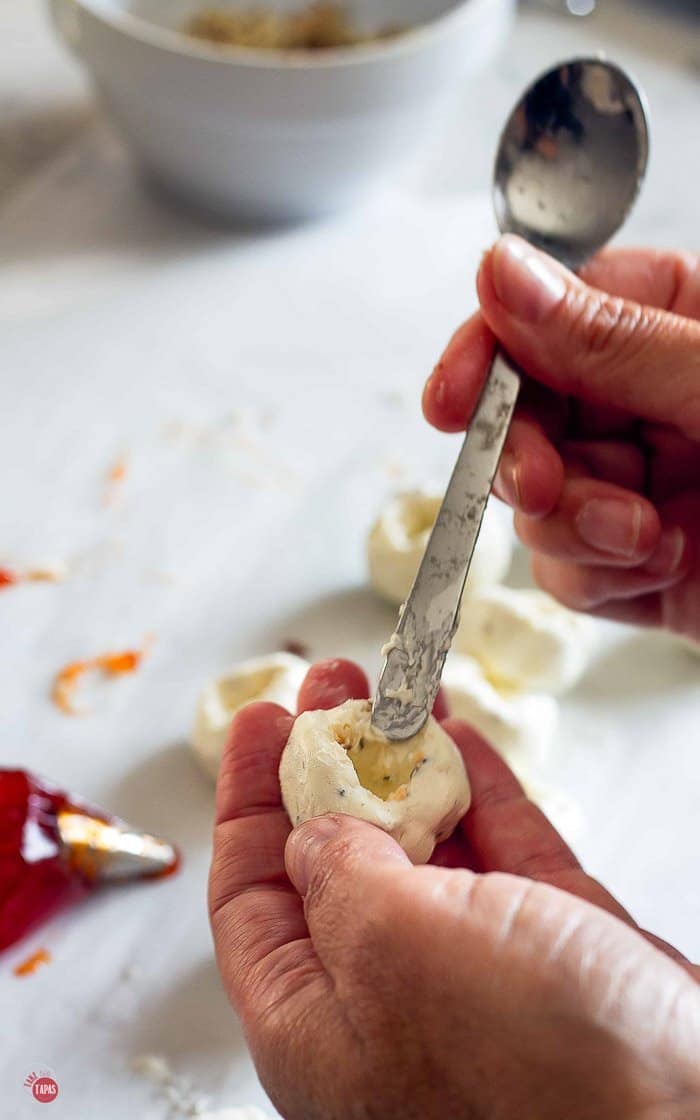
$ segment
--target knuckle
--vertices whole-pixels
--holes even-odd
[[[223,830],[219,825],[215,833],[215,840],[208,882],[208,899],[210,914],[215,915],[233,901],[240,892],[241,849],[236,841],[236,835],[231,835],[232,829]]]
[[[700,256],[692,253],[680,253],[674,258],[671,281],[671,294],[668,301],[668,307],[675,313],[695,318],[700,316]]]
[[[641,343],[653,328],[653,320],[650,310],[639,304],[583,287],[569,289],[564,310],[571,346],[578,356],[595,361],[601,357],[607,361],[628,351],[638,338]]]
[[[437,887],[443,900],[450,909],[459,913],[469,908],[474,900],[474,893],[477,880],[473,874],[465,870],[457,869],[450,869],[448,873],[441,877]]]
[[[605,588],[601,583],[600,573],[596,572],[589,568],[572,566],[569,573],[569,578],[557,588],[557,596],[564,605],[575,610],[589,610],[601,605],[608,597]]]
[[[527,516],[516,510],[513,520],[513,525],[517,536],[521,543],[527,548],[531,550],[536,551],[541,539],[541,522]]]
[[[237,892],[231,887],[229,872],[230,862],[227,856],[218,855],[214,859],[209,876],[208,899],[209,914],[213,917],[226,907],[233,901]]]

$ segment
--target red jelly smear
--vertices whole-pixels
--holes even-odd
[[[78,867],[74,866],[61,845],[57,822],[58,813],[64,810],[86,812],[102,820],[110,820],[102,812],[79,802],[27,772],[18,770],[0,770],[0,951],[13,944],[60,909],[76,901],[88,893],[95,884]]]

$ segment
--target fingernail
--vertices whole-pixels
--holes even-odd
[[[651,556],[644,565],[645,571],[652,575],[665,576],[672,576],[680,567],[686,548],[686,535],[682,529],[676,528],[664,530],[656,548]]]
[[[513,235],[505,235],[497,243],[492,254],[492,277],[498,298],[512,315],[525,322],[532,323],[541,321],[565,296],[566,285],[558,266],[543,254],[535,250],[523,240]]]
[[[433,394],[436,402],[440,407],[444,407],[446,394],[446,385],[443,370],[442,360],[435,368],[429,378],[426,384],[426,391]]]
[[[292,832],[287,842],[286,853],[286,861],[288,873],[300,895],[305,896],[316,864],[323,849],[329,840],[335,836],[339,829],[339,822],[334,816],[322,816],[311,820],[301,825]]]
[[[505,501],[512,507],[519,508],[521,504],[520,469],[517,457],[511,452],[505,452],[501,459],[499,467],[499,486]]]
[[[628,502],[615,499],[591,499],[581,509],[576,518],[576,529],[582,541],[595,548],[615,556],[630,558],[635,556],[642,526],[643,510],[640,502]]]

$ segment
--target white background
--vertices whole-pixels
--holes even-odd
[[[691,244],[699,151],[688,148],[698,105],[690,36],[669,22],[651,34],[647,14],[632,24],[616,4],[590,25],[537,15],[522,16],[509,51],[479,88],[480,122],[466,93],[461,115],[397,193],[362,214],[313,227],[256,236],[208,229],[145,195],[121,148],[91,108],[79,76],[51,41],[36,4],[0,2],[0,123],[6,142],[0,165],[0,337],[2,350],[0,564],[69,563],[66,583],[20,587],[0,596],[0,759],[34,769],[181,845],[186,862],[178,878],[106,894],[44,928],[0,962],[0,1093],[3,1117],[30,1117],[36,1108],[20,1086],[30,1069],[50,1065],[62,1086],[52,1117],[161,1120],[168,1108],[151,1085],[130,1069],[135,1055],[158,1052],[218,1105],[264,1102],[214,969],[204,903],[213,794],[184,745],[201,681],[240,656],[270,650],[289,637],[308,641],[313,655],[355,655],[373,672],[394,618],[364,587],[363,537],[384,495],[398,484],[445,479],[458,444],[427,429],[419,414],[420,386],[454,325],[472,309],[474,268],[493,231],[485,187],[496,125],[519,88],[545,62],[601,42],[640,73],[652,101],[654,153],[649,182],[624,239]],[[640,922],[700,958],[697,801],[700,664],[666,638],[601,626],[601,648],[591,672],[564,705],[563,727],[546,777],[579,800],[588,823],[576,847],[588,868],[616,892]],[[91,713],[76,720],[60,715],[47,699],[53,673],[68,660],[139,643],[152,633],[152,653],[138,673],[90,694]],[[11,966],[40,944],[51,950],[52,965],[20,981]],[[105,472],[125,454],[128,476],[112,504],[105,504]]]

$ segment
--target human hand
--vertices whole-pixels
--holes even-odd
[[[423,402],[426,418],[442,431],[462,431],[473,412],[491,360],[495,337],[527,375],[499,469],[495,492],[514,508],[516,532],[533,554],[533,571],[538,584],[569,607],[632,623],[661,626],[700,640],[700,257],[649,250],[608,250],[584,267],[581,280],[517,237],[506,236],[484,257],[477,281],[481,310],[457,330],[426,386]]]
[[[226,991],[239,1014],[263,1085],[286,1120],[442,1120],[446,1117],[593,1120],[690,1120],[700,1115],[700,994],[689,963],[639,930],[616,901],[581,869],[570,850],[522,790],[501,759],[466,725],[450,719],[443,723],[463,753],[472,783],[473,804],[456,834],[436,851],[434,866],[414,867],[392,839],[371,825],[342,816],[320,817],[292,831],[279,797],[278,763],[294,719],[276,705],[255,703],[238,713],[220,770],[209,906],[218,962]],[[364,674],[348,662],[332,661],[312,667],[299,695],[300,710],[328,707],[369,694]]]

